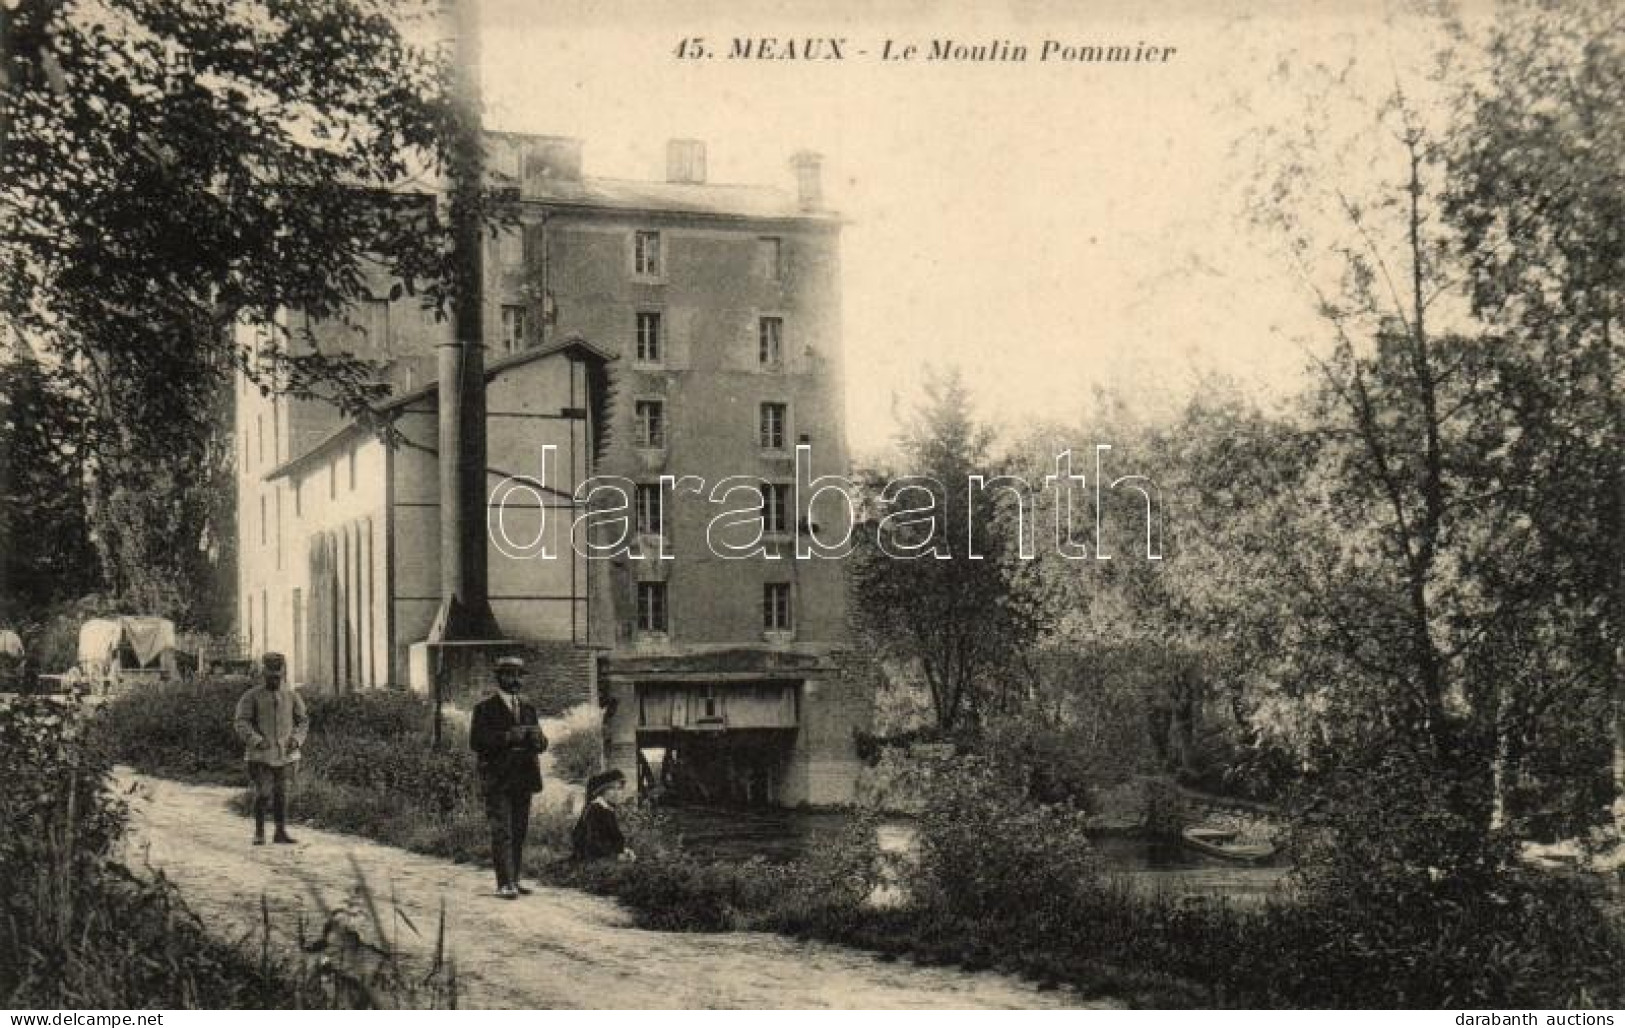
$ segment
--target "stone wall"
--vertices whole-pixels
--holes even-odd
[[[411,647],[411,682],[413,689],[430,695],[436,668],[441,674],[442,699],[451,704],[467,708],[495,690],[494,663],[499,656],[517,655],[526,662],[523,696],[537,706],[540,717],[559,717],[580,704],[596,702],[596,660],[593,651],[567,642],[520,642],[503,640],[444,644],[418,643]]]

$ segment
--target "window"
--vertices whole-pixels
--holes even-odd
[[[294,480],[293,492],[294,496],[294,515],[296,519],[302,517],[302,488],[303,478]]]
[[[357,483],[357,455],[355,449],[350,449],[347,454],[347,465],[348,487],[351,492],[355,491]]]
[[[662,401],[654,400],[640,400],[635,403],[635,441],[637,446],[647,448],[659,448],[665,446],[665,432],[664,405]]]
[[[765,631],[787,632],[793,629],[791,601],[791,585],[787,583],[769,583],[763,586],[763,626]]]
[[[668,629],[666,584],[661,582],[640,582],[637,587],[638,629],[643,632],[656,633],[665,633]]]
[[[365,337],[365,346],[376,354],[387,354],[391,352],[390,323],[390,306],[388,300],[369,299],[362,302],[361,317],[361,324]]]
[[[636,357],[638,361],[656,363],[662,361],[661,315],[657,312],[638,312],[636,316]]]
[[[784,450],[786,443],[787,415],[787,405],[782,403],[763,403],[760,408],[759,433],[760,445],[763,449],[776,450]]]
[[[636,530],[638,534],[659,536],[664,533],[663,498],[659,484],[640,484],[636,486],[635,509]]]
[[[756,263],[758,275],[766,280],[776,282],[781,280],[783,272],[783,255],[782,240],[777,237],[762,237],[757,240]]]
[[[528,322],[528,310],[523,305],[503,305],[501,309],[501,337],[504,353],[516,353],[522,351],[526,345]]]
[[[759,322],[759,363],[764,367],[777,367],[782,363],[783,345],[783,319],[779,317],[762,317]]]
[[[789,484],[763,484],[762,489],[762,512],[763,532],[769,534],[785,534],[789,532],[790,518],[789,510],[790,506]]]
[[[657,278],[662,274],[660,233],[656,231],[637,231],[634,238],[634,274],[640,277]]]
[[[329,464],[329,500],[336,499],[337,467],[337,458],[336,455]]]
[[[256,444],[257,450],[256,461],[260,463],[264,462],[264,421],[263,412],[256,414]]]
[[[263,546],[267,544],[267,501],[265,495],[261,494],[259,498],[260,530],[260,544]]]

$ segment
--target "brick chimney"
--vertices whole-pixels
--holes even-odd
[[[578,181],[582,178],[582,142],[578,139],[554,136],[539,136],[527,141],[522,159],[521,172],[522,182],[536,179]]]
[[[823,157],[818,152],[803,150],[791,156],[790,163],[796,178],[798,207],[805,211],[818,210],[823,204],[821,176]]]
[[[667,142],[667,182],[672,183],[703,184],[707,178],[706,147],[704,141],[689,139],[673,139]]]

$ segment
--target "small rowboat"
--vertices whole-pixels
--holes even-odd
[[[1270,859],[1275,853],[1275,847],[1267,843],[1242,843],[1235,841],[1238,833],[1234,830],[1208,827],[1186,828],[1181,835],[1186,845],[1205,854],[1222,859],[1245,863],[1258,863]]]

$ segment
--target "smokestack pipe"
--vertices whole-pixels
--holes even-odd
[[[489,603],[484,489],[487,459],[483,313],[483,239],[479,198],[484,185],[484,143],[480,115],[478,27],[474,0],[455,0],[454,106],[458,114],[458,137],[452,146],[452,219],[454,280],[454,341],[440,346],[438,360],[441,603],[429,639],[436,642],[501,638]]]

